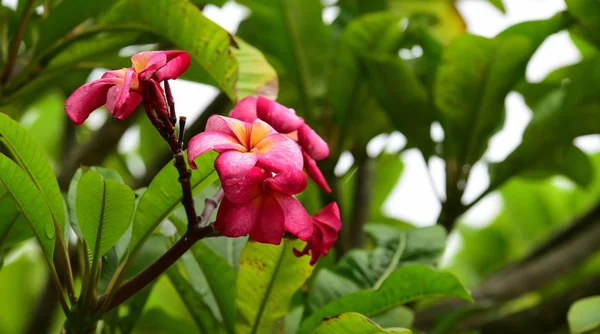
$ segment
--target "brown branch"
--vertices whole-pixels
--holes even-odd
[[[550,299],[532,308],[490,321],[486,321],[482,319],[473,319],[470,323],[466,324],[465,328],[477,328],[483,334],[496,334],[515,333],[542,334],[549,333],[556,329],[566,325],[567,313],[571,305],[579,299],[589,296],[600,294],[600,275],[596,275],[583,283],[576,286],[559,296]]]
[[[372,190],[374,170],[374,161],[368,156],[365,148],[356,154],[355,155],[358,167],[356,176],[353,203],[353,213],[351,218],[350,216],[350,225],[348,230],[349,234],[349,244],[351,248],[359,248],[363,246],[364,242],[364,233],[363,228],[369,218]]]
[[[199,240],[214,235],[214,227],[211,225],[202,228],[195,226],[188,230],[180,240],[156,261],[144,270],[120,286],[116,291],[112,300],[106,309],[106,312],[123,303],[156,279],[167,269],[172,265]],[[107,294],[104,294],[96,299],[96,310],[99,310],[107,299]]]
[[[16,32],[13,38],[9,47],[9,53],[7,62],[1,77],[0,78],[0,84],[4,85],[8,80],[12,73],[18,52],[25,30],[28,21],[32,13],[35,4],[35,0],[29,0],[24,11],[20,21]]]
[[[575,269],[600,249],[600,210],[596,207],[572,224],[588,228],[572,233],[570,238],[566,239],[556,247],[548,250],[534,259],[510,267],[492,276],[471,292],[477,304],[492,305],[518,297],[528,292],[537,290]],[[429,328],[436,317],[449,311],[464,307],[465,303],[449,301],[436,305],[417,314],[417,318],[415,324],[418,328],[425,329]]]

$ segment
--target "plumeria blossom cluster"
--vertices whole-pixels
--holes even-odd
[[[221,180],[224,196],[219,206],[215,226],[222,235],[230,237],[249,235],[255,241],[272,244],[280,244],[285,233],[290,233],[308,243],[303,250],[293,250],[297,256],[311,254],[311,264],[315,264],[319,257],[326,255],[336,240],[341,226],[339,210],[336,203],[331,203],[312,217],[294,196],[306,189],[308,181],[304,169],[318,186],[329,192],[330,188],[315,162],[324,159],[330,154],[327,143],[297,115],[294,110],[266,98],[247,97],[238,103],[228,117],[216,115],[210,117],[204,131],[191,139],[188,146],[188,164],[195,169],[194,159],[210,150],[218,152],[215,168]],[[190,56],[184,51],[140,52],[132,57],[132,67],[105,73],[100,79],[92,81],[80,87],[67,99],[65,109],[67,114],[74,123],[81,125],[93,111],[102,106],[106,107],[115,118],[122,119],[128,117],[141,102],[150,120],[168,142],[175,156],[175,165],[179,171],[185,200],[191,209],[187,220],[195,220],[191,190],[188,183],[190,174],[183,159],[182,133],[186,118],[180,118],[180,136],[176,139],[174,127],[177,119],[168,80],[175,79],[186,71],[190,64]]]
[[[262,243],[279,244],[286,231],[307,242],[306,249],[294,251],[297,256],[311,254],[311,265],[321,256],[326,255],[334,243],[341,226],[339,210],[336,203],[331,203],[312,217],[294,196],[307,188],[307,178],[303,170],[324,190],[331,191],[315,161],[326,158],[329,154],[328,144],[292,110],[264,97],[247,97],[239,102],[227,117],[216,115],[209,117],[205,131],[192,138],[189,143],[188,156],[191,167],[196,168],[193,159],[210,150],[220,153],[215,162],[216,170],[221,180],[225,195],[217,214],[216,227],[224,236],[237,237],[249,234],[252,239]]]
[[[82,124],[94,110],[102,106],[106,107],[112,115],[118,119],[123,119],[130,115],[142,101],[143,97],[156,90],[162,95],[163,91],[159,83],[176,78],[185,72],[190,64],[190,56],[184,51],[175,51],[152,51],[142,52],[132,56],[132,67],[106,72],[100,79],[92,81],[78,88],[66,101],[65,110],[72,121],[78,125]],[[165,108],[160,108],[164,113]],[[170,90],[166,93],[170,96]]]

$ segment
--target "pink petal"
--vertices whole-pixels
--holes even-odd
[[[304,124],[298,129],[298,142],[303,149],[315,160],[321,160],[326,158],[329,154],[329,148],[327,143],[312,129],[308,125]]]
[[[123,85],[115,85],[108,91],[106,106],[113,116],[119,119],[123,119],[129,115],[137,106],[141,101],[141,95],[135,92],[130,92],[130,87],[133,81],[138,79],[133,69],[129,69],[126,73],[124,78]]]
[[[305,121],[300,117],[296,116],[294,109],[287,108],[278,103],[261,96],[257,100],[256,108],[257,116],[272,126],[276,131],[283,133],[291,132],[298,129]]]
[[[325,207],[319,212],[313,216],[314,225],[319,228],[322,232],[323,238],[323,246],[328,249],[331,248],[337,239],[338,233],[341,228],[341,222],[339,208],[336,202],[332,202]]]
[[[233,110],[230,111],[229,117],[237,119],[245,122],[252,123],[257,117],[256,105],[257,101],[256,97],[248,96],[237,103]]]
[[[233,203],[242,203],[251,201],[263,195],[264,192],[262,186],[264,179],[269,177],[269,173],[262,170],[258,167],[254,167],[244,176],[239,179],[235,182],[232,180],[227,180],[226,182],[222,182],[222,186],[226,197]]]
[[[240,185],[248,182],[244,179],[255,166],[257,161],[257,155],[254,153],[244,153],[232,150],[230,150],[220,154],[215,161],[215,168],[221,181],[223,187],[231,200],[237,203],[250,200],[250,199],[239,199],[241,196],[245,198],[245,194],[247,191],[244,186],[240,187]],[[260,185],[260,179],[256,184]]]
[[[260,212],[261,204],[259,199],[257,202],[247,202],[239,204],[235,204],[231,202],[225,197],[221,202],[217,214],[215,227],[225,236],[230,237],[238,237],[246,235],[250,233],[260,219]]]
[[[106,103],[107,99],[107,93],[112,86],[123,83],[121,79],[111,78],[95,80],[85,84],[74,91],[65,103],[65,110],[70,119],[77,125],[81,125],[89,116],[92,112]]]
[[[159,82],[166,80],[174,79],[180,76],[189,68],[191,61],[190,57],[187,52],[183,51],[173,50],[175,51],[168,51],[162,52],[166,55],[167,61],[166,65],[165,65],[156,71],[156,77]]]
[[[284,135],[278,133],[274,133],[266,137],[259,142],[253,147],[258,149],[258,165],[270,171],[278,172],[295,170],[301,170],[303,166],[302,152],[297,144],[289,138]]]
[[[124,79],[127,71],[131,69],[129,68],[122,68],[124,69],[110,71],[106,72],[102,75],[101,79],[114,78],[120,79]]]
[[[302,153],[304,161],[304,167],[310,178],[320,187],[327,192],[331,192],[331,190],[321,171],[314,160],[304,151]]]
[[[206,131],[208,132],[203,132],[193,137],[188,144],[188,162],[193,169],[198,168],[194,162],[194,159],[210,150],[214,150],[218,152],[223,152],[229,150],[234,150],[242,152],[245,152],[245,147],[240,144],[238,140],[230,135],[220,132]]]
[[[285,230],[295,235],[300,239],[305,241],[309,239],[313,233],[313,228],[312,219],[300,202],[292,196],[281,193],[275,193],[273,196],[277,201],[283,212],[285,218],[284,225]]]
[[[116,118],[121,120],[124,119],[130,115],[136,108],[140,103],[142,100],[142,96],[136,92],[130,92],[128,98],[122,106],[120,110],[117,111],[114,115]]]
[[[250,150],[249,143],[249,139],[250,135],[249,130],[250,124],[233,118],[217,115],[213,115],[208,119],[205,131],[215,131],[222,132],[228,134],[237,138],[239,142]]]
[[[260,218],[258,222],[250,233],[250,237],[257,242],[279,245],[283,236],[284,230],[284,223],[285,219],[284,212],[277,201],[271,196],[262,197],[262,206]]]
[[[307,178],[305,174],[300,170],[292,169],[294,170],[284,171],[279,173],[273,177],[267,178],[265,181],[265,185],[270,189],[290,195],[297,194],[301,192],[306,188],[307,184]]]

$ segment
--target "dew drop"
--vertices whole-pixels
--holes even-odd
[[[46,225],[44,229],[45,231],[46,237],[50,239],[53,239],[55,235],[55,230],[53,224],[50,223]]]

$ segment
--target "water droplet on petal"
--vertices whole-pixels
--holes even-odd
[[[50,238],[48,239],[53,239],[55,236],[55,232],[54,225],[50,223],[51,224],[47,224],[44,229],[45,231],[46,237]]]

